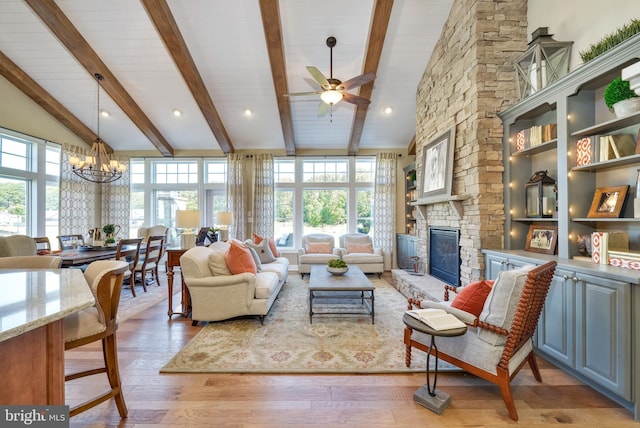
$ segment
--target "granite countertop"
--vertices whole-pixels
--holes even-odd
[[[68,315],[91,306],[95,303],[93,295],[80,269],[0,269],[0,342],[4,341],[63,318]]]

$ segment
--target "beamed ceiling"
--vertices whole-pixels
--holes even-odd
[[[88,144],[99,135],[115,151],[157,151],[160,156],[173,156],[178,152],[265,150],[278,154],[294,155],[302,150],[337,151],[352,155],[362,150],[404,149],[414,145],[416,89],[454,0],[48,0],[0,0],[0,74]],[[320,95],[287,97],[283,94],[319,91],[319,86],[305,67],[316,66],[328,79],[332,65],[333,77],[344,81],[364,73],[374,72],[377,79],[348,92],[372,100],[368,107],[341,102],[319,115]],[[99,107],[111,115],[98,119],[98,85],[95,73],[102,74]],[[331,64],[326,40],[330,35],[337,39]],[[178,118],[172,113],[176,109],[183,114]]]

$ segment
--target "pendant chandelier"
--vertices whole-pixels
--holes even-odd
[[[70,156],[69,161],[72,167],[72,171],[78,176],[88,181],[96,183],[109,183],[121,178],[123,173],[126,169],[126,165],[111,157],[107,151],[105,143],[100,138],[100,82],[105,79],[101,74],[97,73],[94,75],[98,82],[98,91],[97,128],[96,137],[89,152],[82,161],[79,156]]]

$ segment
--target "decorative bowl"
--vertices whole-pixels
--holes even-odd
[[[331,267],[327,267],[327,271],[334,275],[342,275],[348,271],[349,269],[348,267],[338,268]]]

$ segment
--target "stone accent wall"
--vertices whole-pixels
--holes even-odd
[[[455,0],[449,18],[417,90],[416,161],[419,181],[422,176],[422,149],[424,145],[455,125],[455,146],[452,194],[465,196],[462,219],[458,217],[447,202],[425,206],[426,220],[417,220],[417,235],[419,239],[418,255],[427,260],[428,226],[460,227],[461,231],[461,285],[484,277],[484,264],[481,249],[501,249],[503,241],[504,211],[503,194],[502,123],[496,114],[516,102],[517,94],[513,62],[527,47],[527,0]]]

